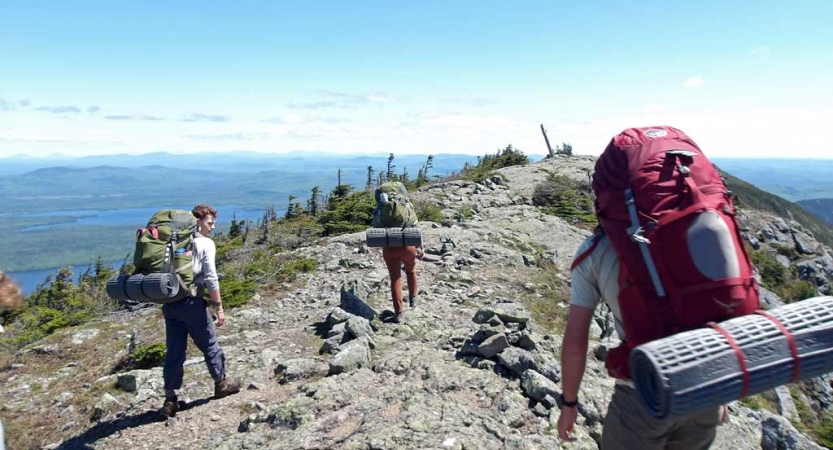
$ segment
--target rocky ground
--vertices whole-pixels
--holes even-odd
[[[577,442],[559,442],[554,427],[559,413],[555,399],[560,391],[559,320],[563,320],[570,259],[588,232],[539,211],[530,200],[535,185],[554,171],[585,181],[594,159],[585,157],[558,158],[523,167],[502,169],[505,180],[497,177],[482,184],[459,180],[425,188],[414,197],[440,204],[447,219],[441,223],[421,222],[428,257],[418,265],[421,304],[405,313],[405,324],[390,324],[391,306],[387,273],[379,251],[363,247],[364,233],[340,236],[296,252],[319,262],[318,270],[277,292],[261,292],[245,306],[229,312],[226,326],[218,330],[230,373],[244,377],[244,391],[220,400],[212,400],[210,377],[197,351],[190,349],[182,398],[187,407],[167,422],[156,421],[156,410],[162,403],[161,368],[110,374],[132,342],[160,342],[165,336],[157,307],[121,313],[57,334],[22,351],[0,374],[2,416],[12,448],[91,449],[545,449],[557,448],[597,449],[613,382],[607,377],[601,360],[606,346],[616,345],[602,311],[594,325],[587,372],[582,388]],[[720,427],[715,449],[821,449],[796,428],[800,408],[785,388],[769,394],[781,415],[738,402],[731,404],[728,423]],[[805,264],[821,276],[833,267],[830,250],[795,234],[791,224],[756,214],[747,235],[760,240],[774,238],[758,232],[766,225],[771,235],[813,251],[819,261]],[[807,382],[804,407],[825,410],[831,405],[830,380],[826,377]],[[473,212],[473,217],[459,221],[464,205]]]

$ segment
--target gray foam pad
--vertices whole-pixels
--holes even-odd
[[[671,336],[644,344],[632,350],[630,358],[631,373],[641,402],[651,415],[658,418],[682,416],[740,399],[743,391],[744,375],[738,355],[724,336],[712,328],[700,328]],[[786,305],[768,312],[780,322],[794,338],[798,357],[797,365],[790,348],[788,338],[774,322],[761,315],[753,314],[724,321],[719,324],[739,346],[748,376],[748,396],[760,393],[790,382],[797,367],[799,381],[815,377],[833,371],[833,296],[817,297]]]

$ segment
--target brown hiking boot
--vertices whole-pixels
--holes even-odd
[[[219,399],[231,395],[240,391],[242,384],[240,380],[231,376],[226,376],[223,380],[219,382],[215,382],[215,386],[214,399]]]
[[[166,398],[161,409],[160,409],[159,413],[161,420],[166,420],[170,418],[175,416],[179,408],[178,399],[175,397],[171,398]]]

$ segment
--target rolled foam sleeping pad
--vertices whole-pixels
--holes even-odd
[[[129,299],[137,301],[141,301],[148,302],[153,300],[145,295],[142,289],[142,285],[145,275],[141,274],[134,274],[129,277],[126,281],[125,286],[125,290]]]
[[[155,301],[163,301],[175,298],[179,292],[180,286],[177,276],[171,273],[152,273],[147,275],[143,278],[141,288],[145,296]]]
[[[115,275],[108,280],[106,286],[106,292],[109,297],[115,300],[127,300],[129,297],[126,291],[126,282],[129,277],[129,275],[120,274],[122,275]]]
[[[366,245],[369,247],[390,247],[413,246],[422,246],[421,230],[416,227],[409,227],[404,229],[398,228],[371,228],[366,231]]]
[[[744,375],[738,353],[734,350],[726,337],[712,328],[701,328],[677,334],[641,345],[632,350],[629,361],[631,374],[641,403],[652,416],[660,419],[683,416],[740,399],[744,388]],[[718,324],[735,341],[741,352],[748,376],[746,396],[757,394],[791,382],[809,379],[833,371],[833,296],[824,296],[804,300],[767,311],[793,336],[798,360],[793,357],[789,340],[776,323],[761,314],[752,314],[724,321]]]

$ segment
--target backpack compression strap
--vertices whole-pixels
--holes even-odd
[[[723,336],[735,353],[742,373],[742,379],[743,383],[740,398],[746,397],[749,391],[750,383],[750,377],[746,362],[746,358],[742,350],[734,338],[724,329],[714,322],[709,322],[708,325]]]
[[[770,313],[762,310],[758,310],[754,312],[766,318],[776,325],[787,340],[793,360],[793,376],[789,382],[791,383],[797,381],[800,375],[800,360],[795,339],[793,334],[789,332],[785,325]]]

